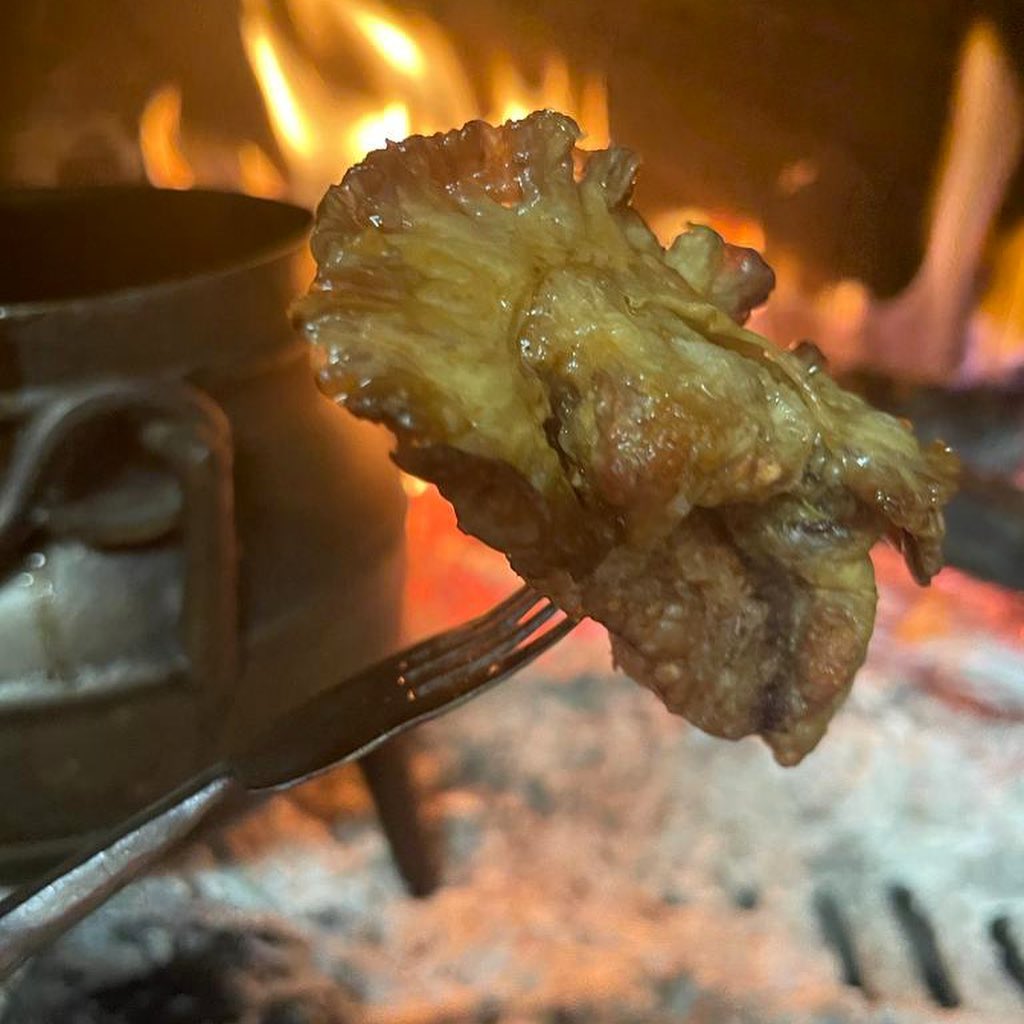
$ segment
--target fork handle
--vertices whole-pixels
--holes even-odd
[[[218,771],[205,774],[134,817],[114,835],[107,834],[101,841],[63,863],[41,881],[15,890],[0,902],[0,981],[10,974],[155,863],[190,832],[217,807],[241,790],[231,773]]]

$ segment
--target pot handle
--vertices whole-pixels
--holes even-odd
[[[93,420],[110,414],[129,413],[138,417],[141,443],[166,463],[177,479],[184,498],[182,523],[185,557],[184,589],[182,607],[182,641],[190,666],[191,681],[199,690],[205,704],[202,722],[212,730],[220,720],[232,692],[238,668],[237,546],[235,532],[231,434],[229,421],[217,403],[196,388],[182,381],[107,380],[60,389],[46,394],[29,414],[17,437],[8,469],[0,485],[0,565],[11,558],[33,531],[48,527],[46,511],[34,502],[51,460],[74,430]]]
[[[113,838],[107,835],[97,847],[85,850],[35,884],[17,890],[0,900],[0,984],[15,970],[92,912],[127,884],[154,865],[217,809],[242,793],[230,774],[215,771],[203,776],[130,820]]]

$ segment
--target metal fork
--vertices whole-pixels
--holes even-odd
[[[451,709],[502,680],[547,650],[576,626],[576,620],[559,616],[558,608],[526,586],[487,613],[461,627],[434,636],[376,664],[313,697],[220,764],[135,817],[99,843],[73,857],[43,879],[14,892],[0,902],[0,981],[154,864],[216,809],[247,793],[286,788],[364,754],[399,733]]]

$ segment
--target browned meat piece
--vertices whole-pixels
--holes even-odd
[[[940,444],[921,451],[908,426],[871,408],[830,381],[812,345],[787,354],[739,325],[772,288],[772,273],[756,253],[730,246],[708,228],[692,227],[665,251],[628,203],[638,161],[622,148],[585,154],[576,148],[579,129],[566,117],[546,111],[496,129],[480,121],[432,138],[414,137],[371,155],[328,192],[319,209],[313,247],[320,274],[294,314],[321,355],[321,386],[358,415],[386,423],[398,436],[397,462],[438,485],[456,507],[463,528],[506,552],[516,570],[572,613],[591,616],[609,627],[616,662],[700,728],[729,739],[760,732],[783,764],[797,763],[818,742],[865,656],[877,600],[868,550],[883,535],[900,545],[915,576],[924,583],[940,568],[944,505],[954,488],[956,458]]]

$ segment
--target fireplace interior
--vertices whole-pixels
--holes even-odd
[[[11,888],[184,780],[201,765],[213,720],[232,730],[262,728],[317,686],[483,611],[519,586],[503,558],[463,534],[437,491],[390,468],[381,432],[365,430],[317,394],[285,309],[313,273],[304,245],[309,210],[349,166],[388,140],[552,106],[577,118],[591,146],[625,143],[644,157],[636,203],[665,241],[694,219],[767,254],[778,288],[753,325],[781,345],[813,337],[845,383],[959,450],[966,469],[949,517],[948,567],[927,590],[912,585],[891,549],[876,551],[880,613],[867,664],[821,748],[799,768],[781,770],[757,741],[723,742],[697,732],[612,668],[605,632],[589,621],[497,691],[415,731],[401,748],[256,802],[204,828],[0,986],[0,1024],[273,1024],[680,1021],[696,1024],[996,1024],[1024,1018],[1024,22],[1013,1],[893,0],[886,5],[686,0],[615,2],[297,0],[9,0],[0,41],[0,232],[11,265],[0,304],[0,758],[10,780],[0,819],[0,871]],[[84,387],[130,372],[171,384],[187,437],[215,461],[222,420],[235,437],[230,497],[189,475],[181,444],[146,426],[167,397],[117,405],[64,451],[45,493],[77,547],[44,549],[2,530],[24,425],[56,385]],[[25,592],[75,621],[110,674],[57,659],[41,677],[27,670]],[[62,212],[44,232],[24,236],[24,196],[92,196],[107,186],[109,237]],[[230,702],[175,703],[182,663],[196,658],[213,679],[238,671]],[[193,192],[184,214],[148,221],[128,196]],[[247,372],[226,382],[220,337],[237,333]],[[168,666],[165,680],[140,682],[130,660],[142,649]],[[80,517],[97,509],[120,530],[115,541],[82,533]],[[228,534],[178,518],[195,497]],[[59,589],[88,563],[88,589],[73,607]],[[44,333],[31,304],[64,303]],[[76,725],[94,712],[106,722],[102,743]],[[134,241],[113,260],[111,239],[129,224]],[[192,565],[205,567],[203,594],[184,582]],[[78,303],[113,291],[128,307]],[[260,224],[230,205],[261,201]],[[50,730],[37,750],[26,737],[42,719]]]

